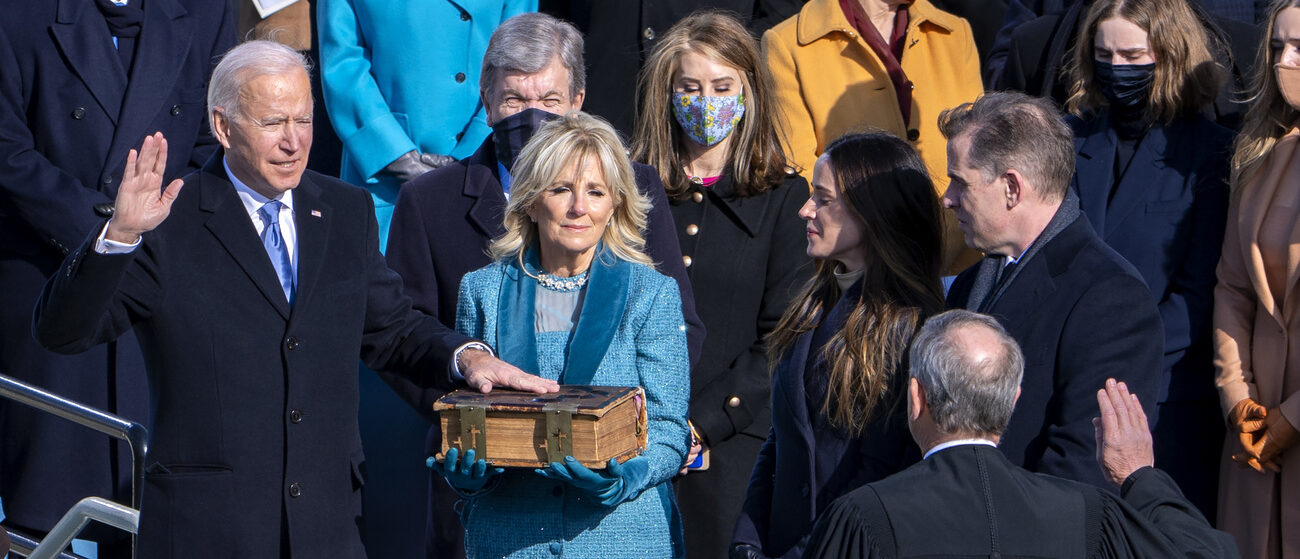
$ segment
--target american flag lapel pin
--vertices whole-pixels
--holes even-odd
[[[311,209],[311,215],[318,218],[322,217],[322,214],[320,210],[313,209],[312,211]]]

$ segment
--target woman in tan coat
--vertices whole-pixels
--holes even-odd
[[[811,0],[795,15],[766,32],[762,39],[763,52],[777,87],[778,103],[788,126],[787,135],[791,158],[806,178],[811,178],[812,166],[829,142],[848,133],[876,127],[908,141],[920,154],[940,196],[946,189],[946,142],[937,127],[939,112],[976,99],[983,92],[977,51],[967,21],[937,9],[927,0]],[[943,266],[952,275],[978,260],[978,253],[965,247],[951,211],[944,209],[945,233]]]
[[[1300,126],[1300,0],[1284,0],[1274,4],[1261,54],[1251,91],[1258,92],[1248,112],[1233,157],[1232,198],[1215,293],[1214,317],[1217,382],[1229,429],[1221,469],[1218,527],[1234,535],[1245,558],[1300,558],[1300,445],[1295,426],[1300,422],[1300,300],[1296,287],[1300,266]]]

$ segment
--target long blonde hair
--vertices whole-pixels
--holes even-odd
[[[853,436],[860,435],[882,403],[897,403],[901,395],[889,391],[898,384],[912,336],[926,318],[943,310],[944,298],[940,282],[941,208],[923,161],[912,147],[893,135],[881,132],[846,136],[831,143],[825,150],[843,203],[864,228],[860,248],[866,257],[861,290],[842,327],[831,336],[822,353],[828,374],[827,393],[821,409],[833,425]],[[803,333],[815,330],[842,295],[834,274],[835,261],[819,260],[815,275],[807,281],[767,339],[770,366],[775,367]]]
[[[619,259],[650,265],[654,264],[645,252],[644,233],[651,204],[638,190],[630,163],[615,130],[602,118],[575,111],[547,123],[531,137],[520,153],[514,167],[514,180],[504,219],[505,233],[493,240],[488,249],[489,254],[496,260],[515,258],[522,264],[523,253],[534,244],[538,236],[537,225],[530,220],[526,212],[537,203],[545,189],[555,182],[574,163],[593,158],[599,163],[614,203],[610,225],[605,228],[601,241]]]
[[[670,100],[675,76],[680,68],[680,60],[686,53],[695,52],[738,70],[743,89],[745,114],[732,132],[727,161],[736,191],[741,197],[757,194],[781,182],[786,176],[786,159],[781,147],[775,89],[756,41],[739,21],[727,14],[713,11],[699,11],[681,20],[667,31],[651,53],[640,75],[637,91],[637,113],[632,156],[634,160],[653,166],[658,172],[670,198],[681,198],[689,192],[689,179],[683,170],[681,154],[685,151],[684,142],[690,142],[676,122]]]
[[[1290,106],[1280,94],[1274,69],[1275,57],[1271,44],[1277,17],[1285,8],[1300,7],[1300,0],[1275,0],[1271,7],[1267,25],[1258,50],[1254,70],[1247,91],[1252,93],[1243,101],[1250,103],[1234,146],[1230,184],[1234,197],[1252,179],[1278,140],[1295,124],[1300,113]]]
[[[1094,43],[1099,23],[1117,17],[1135,24],[1147,33],[1149,47],[1155,63],[1151,87],[1148,93],[1148,112],[1154,120],[1168,124],[1178,117],[1192,115],[1213,102],[1226,78],[1225,69],[1214,60],[1213,52],[1220,51],[1217,37],[1207,31],[1186,0],[1097,0],[1090,8],[1076,40],[1070,63],[1067,68],[1073,83],[1066,107],[1072,114],[1080,115],[1106,105],[1107,101],[1095,82]]]

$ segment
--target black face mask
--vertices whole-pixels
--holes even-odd
[[[1123,112],[1137,111],[1145,108],[1152,81],[1155,64],[1133,65],[1113,65],[1107,62],[1094,61],[1095,73],[1095,80],[1100,91],[1107,99],[1113,109]]]
[[[492,125],[496,155],[499,161],[508,171],[512,170],[513,164],[526,143],[536,131],[540,129],[545,122],[558,118],[558,115],[534,108],[530,108],[504,118]]]

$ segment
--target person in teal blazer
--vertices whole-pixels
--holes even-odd
[[[423,2],[393,2],[389,0],[320,0],[317,13],[323,94],[330,121],[344,146],[340,179],[368,189],[374,198],[382,250],[386,245],[393,206],[401,184],[436,166],[471,155],[491,132],[486,123],[479,92],[480,63],[493,30],[510,16],[537,10],[537,0],[434,0]]]
[[[632,169],[614,129],[602,119],[576,112],[546,124],[522,150],[505,218],[505,232],[488,247],[495,262],[463,276],[457,310],[457,331],[478,333],[507,362],[563,384],[642,387],[648,424],[647,449],[622,464],[612,459],[603,470],[591,470],[569,457],[539,470],[490,469],[470,451],[449,450],[443,462],[429,462],[464,499],[461,510],[467,557],[606,557],[623,553],[656,558],[684,556],[680,518],[669,481],[682,466],[688,450],[687,406],[690,380],[684,320],[676,281],[656,271],[644,250],[643,232],[650,203],[637,190]]]

